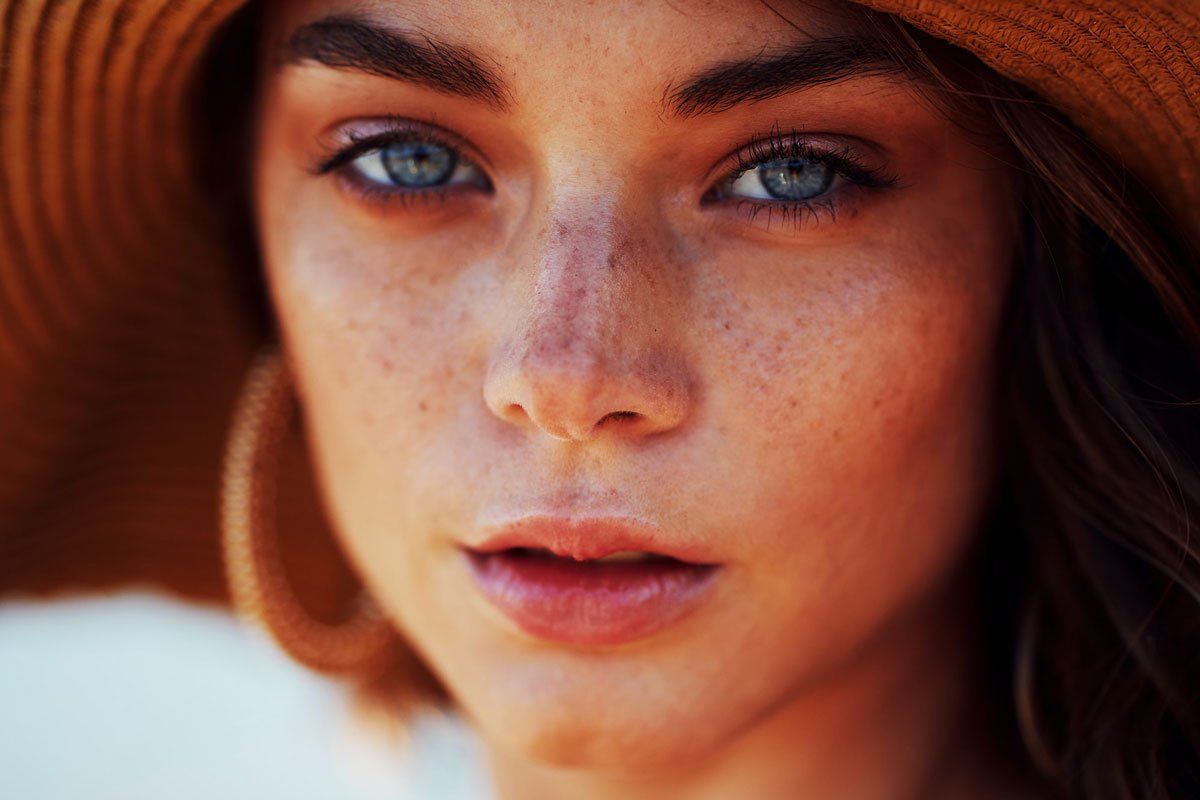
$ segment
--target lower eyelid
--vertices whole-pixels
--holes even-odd
[[[764,200],[735,195],[711,197],[703,203],[717,224],[760,231],[794,233],[848,222],[856,217],[864,205],[885,194],[888,189],[861,185],[846,177],[835,189],[807,201]]]
[[[376,212],[385,213],[392,210],[408,212],[433,211],[452,204],[468,203],[484,199],[483,194],[480,190],[468,183],[445,184],[424,188],[408,189],[400,188],[388,183],[380,183],[367,179],[347,164],[331,175],[338,192],[348,199],[350,203]],[[490,182],[484,187],[490,191]]]
[[[740,197],[734,208],[735,213],[742,217],[744,222],[768,231],[777,226],[789,227],[796,231],[808,226],[835,222],[843,209],[843,203],[832,197],[823,197],[812,201],[798,202],[761,202]]]
[[[401,193],[418,193],[440,188],[475,185],[481,188],[490,188],[490,184],[484,172],[477,166],[464,159],[460,159],[446,182],[426,187],[402,187],[392,182],[391,177],[383,165],[378,150],[365,154],[347,163],[343,169],[352,174],[351,179],[364,181],[370,183],[379,190]]]

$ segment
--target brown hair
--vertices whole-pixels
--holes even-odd
[[[916,31],[896,18],[867,12],[862,17],[948,114],[975,135],[1001,141],[1023,181],[1021,238],[1002,336],[999,431],[1002,459],[994,513],[981,547],[982,590],[992,679],[1012,700],[1006,712],[1029,757],[1057,796],[1093,800],[1152,800],[1200,797],[1200,547],[1192,541],[1191,520],[1200,518],[1200,475],[1194,457],[1200,450],[1200,292],[1195,232],[1182,230],[1132,171],[1097,148],[1052,106],[958,49]]]
[[[1059,777],[1069,796],[1127,798],[1188,797],[1200,790],[1200,721],[1196,677],[1200,672],[1200,571],[1189,525],[1200,509],[1200,476],[1193,458],[1198,446],[1195,404],[1200,397],[1197,260],[1152,197],[1116,165],[1044,110],[1010,103],[997,106],[997,118],[1035,178],[1027,191],[1021,275],[1013,295],[1003,399],[1012,436],[1008,480],[1014,516],[1030,552],[1030,590],[1018,661],[1017,704],[1030,754]]]
[[[1159,800],[1200,797],[1200,547],[1191,542],[1191,519],[1200,519],[1200,474],[1193,456],[1200,451],[1200,294],[1196,232],[1183,230],[1130,169],[1110,158],[1067,121],[1059,110],[962,51],[883,13],[847,11],[926,88],[929,99],[969,132],[1010,154],[1012,168],[1023,177],[1021,238],[1002,336],[999,436],[1002,456],[993,513],[979,544],[981,638],[1000,719],[1055,796],[1093,800]],[[253,4],[218,42],[209,75],[248,75],[255,14]],[[211,120],[246,119],[250,106],[223,90],[201,93]],[[372,694],[399,697],[398,684],[418,682],[427,693],[441,690],[408,660],[406,669],[371,685]],[[224,160],[247,140],[243,130],[212,133]],[[236,237],[247,242],[249,214],[233,214]],[[224,196],[225,207],[246,210],[242,199]]]

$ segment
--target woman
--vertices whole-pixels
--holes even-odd
[[[8,505],[25,558],[7,582],[32,588],[86,579],[29,542],[62,540],[89,514],[87,545],[109,555],[122,535],[143,564],[94,565],[105,579],[150,574],[198,594],[212,577],[133,531],[207,529],[223,415],[236,404],[221,493],[230,586],[236,606],[264,622],[291,654],[319,669],[354,675],[396,714],[405,699],[444,697],[478,732],[499,797],[1188,797],[1197,794],[1197,564],[1188,521],[1197,509],[1196,432],[1200,105],[1196,11],[1167,1],[1133,12],[1114,2],[996,3],[977,10],[937,3],[642,3],[590,5],[309,1],[255,7],[210,42],[236,2],[136,12],[10,10],[11,96],[39,101],[5,129],[4,151],[32,154],[34,170],[9,160],[11,247],[15,266],[11,350],[20,419],[54,420],[31,427]],[[308,461],[334,535],[312,531],[319,512],[302,503]],[[326,567],[334,540],[363,586]],[[280,449],[307,441],[312,452],[293,455],[275,493]],[[293,394],[303,412],[302,436],[287,436]],[[106,403],[63,398],[68,379]],[[235,404],[232,397],[253,349],[261,351]],[[43,353],[77,366],[48,371]],[[99,99],[82,90],[99,67]]]

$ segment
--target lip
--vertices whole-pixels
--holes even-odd
[[[541,515],[525,517],[502,524],[485,527],[466,547],[472,551],[486,554],[514,548],[544,549],[558,556],[578,560],[599,559],[621,551],[638,551],[656,554],[694,564],[710,563],[710,559],[700,546],[668,537],[661,529],[632,518],[622,517],[596,517],[574,518]]]
[[[485,529],[463,548],[471,573],[481,594],[525,633],[537,639],[573,645],[618,645],[647,637],[679,621],[697,605],[719,570],[719,565],[707,561],[697,546],[674,540],[655,527],[627,518],[596,518],[576,519],[540,516],[525,518]],[[596,562],[606,556],[633,551],[653,556],[639,561]]]

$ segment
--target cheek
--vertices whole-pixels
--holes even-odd
[[[337,530],[353,534],[347,544],[365,540],[387,549],[399,544],[392,531],[412,527],[418,519],[403,496],[419,496],[438,458],[466,398],[478,394],[478,354],[466,350],[478,306],[468,254],[447,251],[436,242],[420,248],[398,244],[385,236],[330,219],[328,202],[309,202],[304,193],[267,182],[260,192],[260,231],[272,298],[279,317],[284,349],[289,354],[329,512]]]
[[[927,213],[902,227],[906,234],[863,241],[859,247],[753,266],[781,275],[764,290],[761,276],[739,284],[746,264],[725,265],[726,283],[711,295],[713,373],[727,376],[710,393],[711,414],[721,425],[722,492],[745,502],[729,503],[718,527],[756,532],[748,559],[762,565],[761,606],[784,609],[783,619],[753,623],[746,644],[771,635],[767,627],[783,624],[812,646],[800,650],[837,659],[896,614],[940,586],[973,536],[990,491],[997,336],[1009,278],[1011,233],[999,212],[995,226],[979,225],[978,218],[931,221]]]

